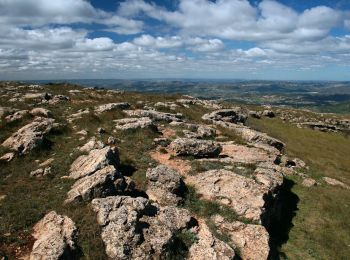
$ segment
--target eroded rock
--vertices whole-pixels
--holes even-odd
[[[91,204],[94,211],[97,212],[97,220],[102,229],[101,237],[105,244],[107,255],[113,259],[157,259],[168,254],[172,245],[175,233],[187,228],[192,220],[187,210],[174,207],[159,208],[156,204],[151,204],[149,200],[141,197],[135,198],[123,196],[116,196],[99,199],[94,199]]]

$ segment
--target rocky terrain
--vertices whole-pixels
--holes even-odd
[[[289,179],[297,178],[302,186],[310,188],[320,185],[331,185],[347,191],[350,186],[341,180],[325,176],[319,180],[308,174],[309,166],[302,158],[290,157],[285,151],[288,147],[285,142],[252,127],[249,120],[269,120],[277,116],[287,122],[319,130],[345,132],[349,129],[349,119],[327,118],[319,114],[313,118],[304,115],[298,118],[293,110],[288,111],[266,107],[255,109],[177,95],[166,96],[123,92],[103,89],[85,88],[74,85],[29,85],[12,82],[3,82],[0,89],[1,108],[0,151],[1,176],[0,203],[1,214],[0,257],[14,259],[200,259],[277,259],[280,245],[274,231],[280,224],[287,206],[286,195]]]

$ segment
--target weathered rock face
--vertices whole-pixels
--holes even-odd
[[[130,106],[130,104],[126,102],[123,102],[119,103],[111,103],[98,106],[95,107],[95,112],[98,113],[103,113],[103,112],[115,110],[120,109],[128,109]]]
[[[162,205],[177,205],[181,202],[183,194],[185,190],[185,185],[179,173],[173,169],[168,167],[164,165],[160,165],[147,171],[146,175],[148,182],[147,190],[146,192],[150,199]]]
[[[214,260],[233,260],[235,257],[235,253],[233,249],[228,245],[222,241],[216,238],[210,231],[207,225],[203,221],[199,223],[199,230],[197,234],[198,241],[190,247],[189,252],[187,259],[190,260],[205,260],[209,259]]]
[[[175,151],[176,155],[182,155],[200,157],[215,157],[219,155],[222,149],[222,147],[218,143],[208,140],[203,140],[188,138],[176,138],[170,145],[171,149]]]
[[[129,178],[122,176],[111,164],[93,173],[92,175],[86,176],[76,181],[67,195],[67,200],[66,198],[65,203],[69,203],[75,201],[83,200],[88,201],[94,198],[99,197],[101,198],[113,195],[122,194],[126,194],[130,192],[134,189],[134,184]]]
[[[114,121],[116,124],[115,128],[119,130],[137,129],[140,128],[142,129],[147,128],[154,130],[158,129],[157,128],[155,124],[153,122],[149,117],[142,117],[138,118],[127,118],[123,119],[115,120]]]
[[[204,120],[211,121],[221,121],[233,123],[243,123],[246,121],[248,117],[247,113],[243,109],[239,107],[234,107],[236,108],[228,109],[224,109],[215,111],[208,114],[203,115],[202,119]]]
[[[30,123],[21,128],[11,136],[2,143],[2,146],[8,148],[21,154],[25,154],[32,150],[41,146],[44,144],[45,136],[47,134],[52,130],[58,127],[60,124],[56,124],[54,119],[52,119],[37,117]]]
[[[91,150],[89,154],[80,156],[74,161],[70,168],[70,172],[69,176],[74,179],[78,179],[92,174],[97,171],[107,166],[112,165],[116,167],[119,165],[119,156],[117,148],[112,148],[108,146],[104,148]]]
[[[34,233],[33,235],[36,240],[33,246],[32,251],[30,255],[30,260],[49,260],[70,259],[74,259],[74,255],[76,248],[76,244],[75,242],[77,233],[77,229],[75,225],[71,219],[66,216],[62,216],[53,211],[51,211],[41,220],[34,226]]]
[[[129,110],[123,111],[129,116],[148,117],[156,121],[164,121],[168,122],[177,121],[181,121],[182,115],[178,114],[175,114],[160,112],[153,110],[144,110],[139,109],[135,110]]]
[[[195,187],[198,193],[202,195],[206,199],[217,201],[230,207],[239,215],[251,220],[258,222],[260,222],[260,217],[265,210],[264,207],[265,202],[263,197],[269,192],[268,188],[263,185],[257,183],[252,179],[241,176],[231,171],[223,170],[212,170],[200,173],[194,176],[188,176],[186,179],[186,183],[191,184]]]
[[[231,241],[234,245],[239,251],[241,259],[258,260],[267,260],[269,255],[270,248],[269,247],[269,235],[265,228],[259,225],[245,224],[239,221],[229,222],[226,221],[220,216],[217,215],[213,217],[213,221],[218,228],[225,234],[229,235]]]
[[[106,247],[106,252],[109,257],[113,259],[158,259],[162,256],[165,256],[169,252],[173,242],[173,238],[175,233],[187,228],[191,222],[191,218],[187,210],[174,207],[159,208],[156,204],[152,205],[147,199],[139,197],[134,198],[123,196],[117,196],[115,197],[109,197],[101,199],[94,199],[91,204],[94,211],[97,212],[97,220],[102,229],[101,235]]]
[[[8,152],[10,153],[7,153],[1,156],[0,158],[0,162],[9,162],[14,158],[15,154],[12,152]]]

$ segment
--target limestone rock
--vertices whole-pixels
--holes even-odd
[[[263,116],[272,118],[275,117],[275,113],[271,110],[269,109],[267,109],[263,111],[262,114]]]
[[[108,146],[101,149],[94,149],[90,151],[88,155],[83,155],[78,157],[73,163],[70,168],[70,172],[69,176],[74,179],[78,179],[92,174],[97,171],[109,165],[112,165],[116,167],[119,165],[119,154],[117,149]]]
[[[103,142],[97,140],[96,137],[92,137],[88,142],[81,147],[79,149],[80,152],[89,152],[94,149],[101,149],[106,146],[102,143]]]
[[[205,260],[209,259],[214,260],[233,260],[235,257],[235,253],[233,249],[228,245],[224,242],[216,238],[210,231],[207,225],[203,221],[199,223],[199,230],[197,235],[198,241],[193,244],[189,249],[188,260]]]
[[[131,180],[127,179],[123,176],[111,165],[109,165],[95,172],[91,175],[86,176],[76,181],[67,194],[67,198],[64,203],[69,203],[73,201],[77,201],[81,200],[88,201],[94,198],[99,197],[101,198],[113,195],[122,194],[129,192],[134,188],[134,184]]]
[[[159,208],[156,204],[151,204],[149,200],[141,197],[135,198],[124,196],[116,196],[99,199],[94,199],[91,204],[94,211],[97,212],[97,220],[102,229],[101,237],[105,244],[107,255],[113,259],[159,259],[167,254],[172,245],[174,234],[188,227],[191,220],[187,210],[174,207]]]
[[[204,120],[211,121],[221,121],[233,123],[243,123],[247,120],[248,116],[247,114],[242,108],[238,107],[233,107],[235,108],[217,110],[208,114],[203,115],[202,119]]]
[[[323,177],[323,180],[328,184],[334,186],[338,186],[346,189],[350,189],[350,186],[338,180],[328,177]]]
[[[75,242],[77,234],[77,229],[74,223],[71,219],[66,216],[58,215],[56,212],[52,211],[41,220],[34,226],[34,233],[33,235],[36,240],[33,246],[32,251],[30,255],[30,260],[47,260],[70,259],[74,259],[74,252],[76,249],[76,244]]]
[[[115,120],[114,121],[116,124],[115,128],[119,130],[137,129],[140,128],[142,129],[147,128],[154,130],[156,130],[157,129],[152,120],[148,117],[141,117],[139,118],[127,118],[123,119]]]
[[[139,109],[135,110],[129,110],[123,111],[129,116],[148,117],[156,121],[164,121],[168,122],[177,121],[181,121],[182,115],[180,114],[176,114],[160,112],[153,110],[144,110]]]
[[[147,170],[146,176],[148,181],[147,191],[146,192],[150,199],[162,205],[178,205],[182,198],[183,194],[185,190],[185,185],[179,173],[175,170],[164,165],[160,165],[156,167]]]
[[[13,112],[15,113],[9,115],[5,117],[5,120],[8,122],[13,122],[21,120],[24,116],[28,115],[28,110],[19,110],[21,111]]]
[[[12,152],[8,152],[10,153],[7,153],[1,156],[0,158],[0,162],[9,162],[14,158],[15,154]]]
[[[55,123],[54,124],[55,120],[46,118],[37,117],[30,123],[26,125],[21,128],[2,143],[2,147],[3,146],[19,153],[25,154],[34,149],[43,145],[44,143],[46,133],[47,134],[52,130],[58,127],[59,125]]]
[[[186,176],[186,183],[194,186],[199,194],[201,194],[205,199],[212,200],[225,204],[233,209],[237,214],[253,221],[260,222],[260,217],[265,211],[264,207],[265,203],[264,199],[265,195],[269,193],[269,189],[265,186],[256,182],[252,179],[241,176],[231,171],[225,170],[212,170],[200,173],[194,176]]]
[[[47,109],[43,108],[35,108],[33,109],[29,112],[29,113],[34,116],[50,117],[51,116],[51,112]]]
[[[302,185],[309,188],[309,187],[316,186],[317,184],[316,180],[315,180],[311,178],[305,178],[302,183]]]
[[[170,145],[171,149],[175,151],[176,155],[182,155],[200,157],[215,157],[219,155],[222,149],[221,145],[215,142],[208,140],[202,140],[187,138],[176,138]]]
[[[269,255],[270,250],[269,245],[269,235],[265,228],[259,225],[245,224],[239,221],[229,222],[226,221],[220,216],[217,215],[213,217],[213,221],[218,228],[224,233],[229,235],[230,239],[235,246],[240,252],[240,257],[244,260],[267,260]]]
[[[130,104],[126,102],[121,102],[123,103],[111,103],[98,106],[95,107],[95,112],[99,114],[104,112],[109,111],[120,109],[128,109],[130,106]]]

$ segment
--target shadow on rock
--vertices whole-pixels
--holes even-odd
[[[271,194],[265,198],[265,207],[268,209],[265,214],[261,216],[263,226],[265,226],[270,236],[270,254],[269,259],[280,259],[282,255],[279,250],[283,244],[287,242],[289,238],[289,233],[293,226],[292,220],[296,215],[298,208],[299,197],[294,193],[292,192],[292,188],[295,184],[295,182],[291,180],[285,178],[282,185],[279,188],[276,195],[272,196]]]

